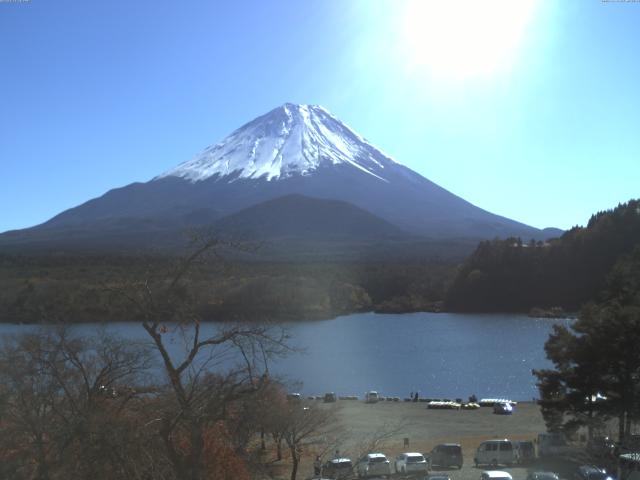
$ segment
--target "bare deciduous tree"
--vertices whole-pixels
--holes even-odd
[[[180,260],[170,274],[150,275],[141,283],[114,290],[118,294],[126,297],[137,311],[142,323],[161,359],[164,371],[169,381],[165,394],[165,407],[158,417],[158,432],[164,444],[176,478],[183,480],[198,480],[204,477],[205,432],[218,422],[231,419],[238,402],[262,388],[268,376],[268,360],[275,355],[282,355],[288,351],[286,331],[263,324],[218,324],[205,329],[190,292],[189,274],[204,260],[213,256],[218,262],[217,247],[238,247],[213,239],[203,243],[188,256]],[[170,345],[178,337],[185,348],[179,355],[170,350]]]
[[[321,406],[313,403],[297,402],[290,402],[289,407],[282,426],[282,436],[289,450],[292,464],[292,468],[290,476],[291,480],[296,480],[299,466],[302,457],[305,452],[305,448],[313,444],[321,439],[329,433],[335,417],[335,412],[333,408],[324,408]]]
[[[87,339],[72,335],[66,330],[32,333],[8,340],[0,352],[0,382],[3,386],[1,409],[3,451],[10,452],[12,461],[2,463],[12,478],[33,478],[45,480],[62,476],[104,478],[142,478],[143,462],[132,464],[131,450],[135,444],[146,444],[131,436],[137,430],[130,428],[144,417],[131,416],[133,402],[140,402],[140,377],[148,370],[150,357],[148,350],[135,343],[102,335]]]

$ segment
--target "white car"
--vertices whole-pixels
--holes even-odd
[[[426,473],[429,467],[429,463],[421,453],[411,452],[403,453],[397,456],[395,462],[395,472],[404,474],[418,472]]]
[[[391,476],[390,462],[384,454],[380,453],[369,453],[362,458],[356,465],[356,473],[359,478],[374,476]]]
[[[511,474],[507,472],[503,471],[493,470],[485,471],[481,472],[480,480],[513,480]]]

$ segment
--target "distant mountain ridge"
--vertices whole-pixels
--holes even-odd
[[[135,183],[113,190],[59,214],[41,225],[0,235],[0,248],[17,248],[27,244],[44,248],[53,241],[57,248],[64,248],[65,236],[77,240],[68,245],[102,246],[110,242],[122,249],[145,248],[150,244],[179,244],[178,237],[187,229],[213,224],[250,207],[293,194],[320,199],[345,202],[372,215],[410,236],[420,236],[438,241],[445,239],[481,239],[513,236],[542,239],[557,233],[540,230],[481,209],[453,194],[392,159],[320,106],[286,104],[248,123],[192,159],[155,177],[147,183]],[[327,229],[339,228],[336,222],[323,222]],[[327,235],[339,236],[340,232],[326,231]]]

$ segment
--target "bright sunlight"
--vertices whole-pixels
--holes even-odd
[[[513,61],[523,38],[525,32],[535,12],[536,4],[533,0],[488,0],[484,1],[464,0],[447,1],[439,0],[410,0],[406,5],[401,17],[402,47],[409,70],[426,70],[430,75],[458,80],[463,80],[470,77],[489,76],[509,68]]]

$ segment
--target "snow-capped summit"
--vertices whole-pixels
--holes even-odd
[[[230,176],[230,180],[240,178],[275,180],[287,178],[296,175],[309,175],[323,165],[349,165],[385,182],[384,167],[396,162],[368,142],[322,107],[315,105],[302,105],[287,103],[259,117],[236,130],[219,143],[208,147],[197,156],[160,175],[156,179],[167,177],[179,177],[194,182],[200,181],[217,175],[221,177]]]

